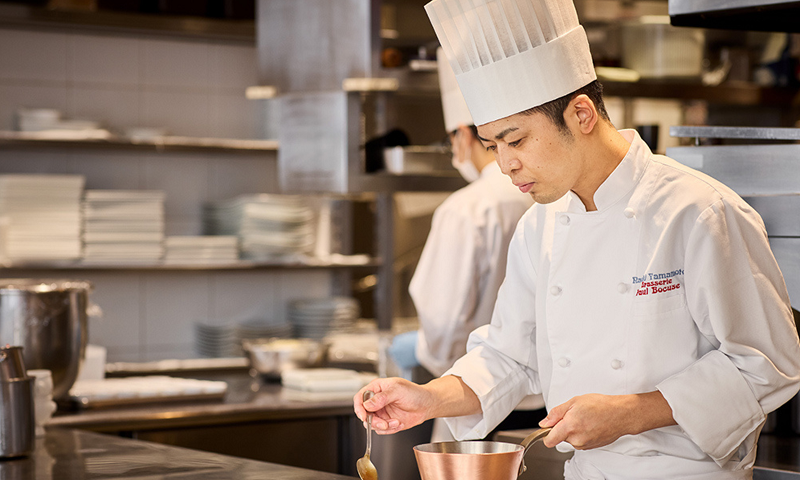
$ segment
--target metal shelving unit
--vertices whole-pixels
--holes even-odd
[[[293,269],[351,269],[360,268],[371,269],[380,268],[382,264],[378,259],[371,258],[366,262],[337,262],[312,259],[305,262],[285,262],[241,261],[233,263],[209,264],[165,264],[161,263],[153,264],[119,263],[100,264],[68,263],[59,262],[55,263],[38,262],[34,263],[16,263],[0,267],[3,271],[20,270],[106,271],[110,270],[117,271],[217,271],[236,270],[270,270]]]
[[[44,148],[97,149],[127,149],[143,151],[168,151],[234,153],[275,152],[279,146],[277,140],[261,140],[172,136],[157,137],[150,139],[132,139],[115,135],[102,139],[61,137],[48,132],[30,132],[0,131],[0,147],[30,148],[35,149]]]
[[[17,4],[0,3],[0,25],[15,27],[95,31],[135,34],[161,35],[174,37],[215,39],[254,45],[256,36],[255,24],[254,20],[240,20],[168,15],[145,14],[121,12],[54,9]]]

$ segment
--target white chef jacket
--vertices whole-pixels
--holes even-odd
[[[420,325],[416,354],[420,364],[436,376],[442,375],[460,357],[465,354],[468,335],[474,329],[490,321],[499,288],[504,278],[509,243],[519,219],[534,202],[530,196],[519,191],[501,171],[496,162],[491,162],[483,168],[478,179],[449,196],[435,211],[430,232],[409,287],[409,291],[419,317]]]
[[[598,210],[590,213],[572,191],[554,203],[534,206],[521,218],[510,247],[506,280],[501,287],[491,323],[470,335],[468,353],[446,373],[459,376],[479,396],[483,414],[446,420],[457,439],[480,438],[502,420],[526,394],[542,392],[549,409],[581,394],[633,394],[659,390],[668,402],[678,425],[622,437],[604,448],[577,452],[565,469],[568,478],[750,478],[755,457],[755,444],[767,414],[791,398],[800,389],[800,348],[785,285],[768,243],[761,217],[735,193],[714,179],[652,152],[634,131],[620,132],[632,145],[620,164],[598,189],[594,198]]]

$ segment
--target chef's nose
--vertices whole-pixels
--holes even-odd
[[[518,159],[513,153],[505,149],[500,151],[496,152],[496,159],[501,170],[505,175],[510,176],[522,167],[521,163]]]

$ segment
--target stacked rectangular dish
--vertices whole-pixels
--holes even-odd
[[[164,253],[164,205],[165,193],[160,191],[110,190],[87,190],[83,204],[84,224],[84,262],[89,263],[154,263],[160,261]]]
[[[228,264],[235,263],[239,256],[237,236],[170,236],[166,238],[164,263],[174,265],[178,264],[187,265],[222,264]]]

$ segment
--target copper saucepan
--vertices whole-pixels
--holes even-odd
[[[550,431],[550,427],[534,431],[519,444],[488,441],[447,442],[423,444],[414,447],[414,452],[416,457],[422,480],[514,480],[525,471],[524,456],[535,441],[545,438]]]

